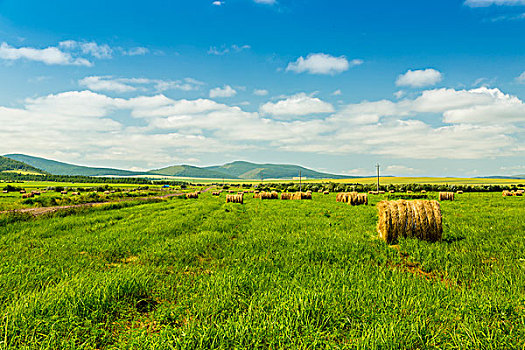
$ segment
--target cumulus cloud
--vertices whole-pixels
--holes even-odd
[[[82,54],[89,55],[99,59],[105,59],[112,58],[113,50],[106,44],[99,45],[95,42],[80,42],[72,40],[66,40],[68,41],[63,41],[59,43],[59,47],[69,50],[79,50]]]
[[[349,62],[345,56],[336,57],[322,53],[311,53],[306,58],[300,57],[294,62],[290,62],[285,70],[297,73],[303,73],[327,75],[333,75],[341,73],[348,70],[350,67],[359,65],[363,63],[363,60],[355,59]]]
[[[520,156],[524,153],[525,106],[520,99],[496,89],[482,88],[467,90],[443,89],[426,90],[414,98],[407,98],[396,102],[388,100],[366,101],[346,105],[334,112],[332,106],[312,96],[298,94],[267,105],[258,112],[248,112],[237,106],[232,106],[205,98],[193,100],[175,100],[161,94],[139,96],[131,98],[113,97],[90,91],[71,91],[28,99],[19,107],[0,106],[0,153],[19,152],[52,157],[59,149],[68,154],[59,158],[66,160],[106,160],[109,166],[114,161],[144,162],[152,167],[174,161],[174,155],[187,159],[210,153],[241,152],[248,150],[344,155],[377,155],[385,157],[408,159],[479,159]],[[316,110],[331,114],[301,119],[274,118],[274,115],[290,113],[296,115]],[[402,168],[404,162],[391,162],[390,172],[407,173],[411,168]],[[127,114],[132,118],[121,118]]]
[[[269,94],[268,90],[262,89],[255,89],[253,92],[254,95],[259,96],[265,96]]]
[[[214,88],[209,91],[209,94],[210,98],[218,98],[216,97],[223,98],[232,97],[236,95],[237,91],[230,86],[228,85],[224,85],[221,89],[221,87]]]
[[[56,47],[49,47],[42,49],[27,47],[16,48],[9,45],[4,41],[0,46],[0,59],[8,60],[12,61],[22,59],[41,62],[47,65],[64,65],[87,66],[92,66],[92,63],[86,59],[82,58],[75,58],[69,53],[63,51]]]
[[[212,5],[219,6],[223,5],[225,3],[222,1],[214,1],[213,0]]]
[[[260,107],[260,111],[263,113],[275,116],[301,116],[315,114],[330,113],[335,111],[332,105],[317,98],[306,94],[307,93],[300,93],[276,102],[277,103],[267,102]]]
[[[525,5],[525,0],[467,0],[463,3],[467,6],[474,7],[486,7],[494,5],[503,6],[512,6]]]
[[[89,76],[79,80],[79,85],[94,91],[101,91],[120,92],[120,93],[136,91],[138,90],[147,91],[152,89],[159,92],[173,89],[185,91],[189,91],[198,90],[204,83],[191,78],[186,78],[182,80],[170,81],[154,79],[140,78],[117,78],[110,76]]]
[[[422,87],[431,86],[435,85],[442,80],[442,74],[438,71],[434,69],[425,69],[423,70],[409,70],[404,74],[399,75],[396,81],[397,86]]]

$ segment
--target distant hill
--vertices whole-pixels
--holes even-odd
[[[319,172],[296,165],[278,164],[259,164],[242,161],[237,161],[219,166],[201,167],[186,165],[176,165],[144,172],[136,172],[125,170],[109,168],[98,168],[75,165],[48,159],[21,154],[8,154],[3,157],[7,160],[21,162],[25,163],[25,166],[39,172],[46,172],[53,175],[107,176],[120,176],[127,177],[140,175],[144,176],[155,175],[194,178],[223,179],[260,179],[261,177],[265,179],[290,179],[299,176],[300,171],[303,178],[310,179],[331,179],[358,178],[358,176],[345,176]]]
[[[17,172],[37,174],[45,174],[45,171],[42,170],[20,161],[1,156],[0,157],[0,172]]]
[[[44,171],[54,175],[69,175],[92,176],[127,176],[144,175],[144,172],[135,172],[124,170],[108,168],[97,168],[74,165],[38,157],[36,157],[20,154],[9,154],[4,156],[4,157],[21,162],[25,163],[33,167],[44,170]]]
[[[357,178],[354,176],[345,176],[319,172],[296,165],[278,164],[257,164],[244,161],[237,161],[220,166],[212,166],[204,168],[205,169],[227,174],[229,178],[252,179],[259,179],[262,177],[268,179],[288,179],[298,177],[301,170],[301,177],[312,179],[328,179]]]
[[[177,165],[149,171],[149,174],[169,176],[183,177],[194,178],[209,178],[213,179],[230,178],[236,179],[238,177],[232,177],[229,175],[224,173],[188,165]]]
[[[503,176],[489,176],[479,177],[477,178],[492,179],[511,179],[509,180],[518,179],[525,179],[525,174],[520,174],[522,175]]]

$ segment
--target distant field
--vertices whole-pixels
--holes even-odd
[[[335,194],[325,195],[314,193],[313,201],[259,201],[247,196],[245,205],[224,204],[224,194],[219,198],[207,193],[194,200],[177,198],[159,203],[85,210],[34,219],[0,216],[0,300],[2,304],[0,323],[2,348],[82,349],[251,349],[255,348],[324,349],[424,349],[428,348],[523,349],[525,345],[525,197],[502,197],[500,193],[458,195],[455,202],[443,202],[444,232],[443,242],[431,243],[408,239],[391,248],[376,237],[376,205],[384,196],[370,196],[370,205],[355,207],[335,202]]]
[[[419,184],[438,184],[477,185],[484,185],[495,184],[502,185],[525,184],[525,179],[495,179],[473,178],[451,178],[429,177],[380,177],[381,184],[408,184],[412,183]],[[302,182],[307,183],[325,183],[329,182],[340,183],[376,184],[378,178],[372,177],[368,178],[344,179],[303,179]],[[223,179],[179,178],[171,177],[173,179],[198,183],[223,183]],[[224,179],[224,183],[252,183],[256,184],[261,183],[261,180],[250,180],[228,179]],[[299,180],[271,179],[264,179],[262,183],[299,183]],[[160,176],[156,179],[170,179],[170,177]]]

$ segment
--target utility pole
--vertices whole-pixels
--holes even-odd
[[[376,164],[377,172],[377,190],[379,193],[380,183],[380,164],[378,163]]]
[[[301,174],[301,170],[299,170],[299,174],[300,186],[299,191],[301,194],[302,181]]]

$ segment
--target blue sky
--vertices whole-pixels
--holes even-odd
[[[381,163],[386,173],[396,175],[475,176],[525,174],[525,0],[410,1],[392,2],[252,0],[199,1],[100,1],[78,2],[57,0],[53,2],[0,0],[0,153],[25,153],[79,164],[144,169],[176,164],[211,165],[237,160],[292,163],[332,172],[361,175],[374,173],[374,164]]]

